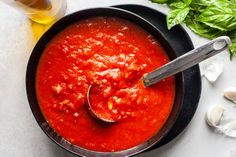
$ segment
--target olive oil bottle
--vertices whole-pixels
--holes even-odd
[[[15,2],[14,6],[21,9],[31,20],[37,23],[42,24],[47,24],[45,25],[52,23],[63,16],[65,14],[67,5],[66,0],[15,0]]]
[[[63,17],[66,11],[67,7],[67,1],[65,0],[8,0],[10,1],[5,1],[8,5],[12,6],[17,9],[18,9],[24,13],[32,22],[32,32],[36,40],[37,41],[48,28],[60,18]]]

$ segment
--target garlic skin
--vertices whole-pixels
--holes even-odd
[[[229,88],[225,90],[224,93],[224,97],[233,102],[236,104],[236,88]]]
[[[236,150],[231,150],[230,155],[230,157],[236,157]]]
[[[222,57],[220,56],[223,56],[219,54],[200,63],[200,66],[201,76],[204,76],[210,83],[214,83],[219,77],[223,72],[224,64],[223,60],[222,62]]]
[[[218,106],[214,106],[209,109],[206,115],[206,121],[208,124],[209,125],[213,127],[217,127],[218,126],[220,122],[222,117],[225,110],[222,106],[216,105]]]
[[[213,128],[217,132],[226,135],[226,136],[236,138],[236,120],[234,116],[229,112],[225,110],[222,106],[217,105],[212,107],[207,111],[206,116],[206,120],[207,124]]]

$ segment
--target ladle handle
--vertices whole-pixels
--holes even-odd
[[[185,70],[210,57],[221,52],[226,49],[231,42],[229,37],[225,36],[222,36],[217,38],[202,46],[192,50],[181,56],[175,59],[161,67],[151,72],[145,76],[143,78],[143,82],[146,87],[151,86],[151,85],[156,83],[161,80],[175,74]]]

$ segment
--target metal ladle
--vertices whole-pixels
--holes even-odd
[[[229,37],[225,36],[221,36],[211,41],[204,45],[190,51],[179,57],[149,73],[142,78],[143,83],[145,87],[148,87],[158,82],[159,81],[175,74],[183,71],[201,62],[202,61],[207,59],[219,53],[228,48],[228,46],[231,42]],[[116,120],[108,119],[104,117],[102,117],[97,113],[94,111],[92,106],[90,102],[90,94],[91,90],[95,85],[90,85],[87,92],[86,105],[89,112],[95,119],[101,122],[108,123],[113,123],[117,122]]]

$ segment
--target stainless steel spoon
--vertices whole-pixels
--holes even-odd
[[[101,122],[109,123],[113,123],[117,121],[110,119],[103,117],[94,111],[94,110],[91,104],[90,97],[91,94],[90,94],[93,88],[99,87],[99,85],[90,85],[88,88],[86,95],[86,103],[85,103],[89,113],[92,117]]]
[[[159,81],[175,74],[183,71],[199,63],[204,60],[217,54],[228,48],[228,46],[231,42],[229,37],[225,36],[221,36],[213,40],[202,46],[192,50],[177,58],[168,63],[153,71],[143,77],[142,80],[144,84],[145,87],[151,86]],[[86,105],[90,114],[96,119],[101,122],[110,123],[114,123],[117,121],[115,120],[107,119],[98,115],[93,109],[91,104],[90,101],[90,94],[91,90],[94,86],[94,85],[90,85],[87,92],[87,100]]]
[[[177,58],[157,69],[151,72],[145,76],[142,79],[145,86],[146,87],[150,86],[163,79],[175,74],[179,72],[181,72],[195,65],[208,58],[213,56],[226,49],[231,42],[229,37],[225,36],[221,36],[200,47],[196,48]]]

